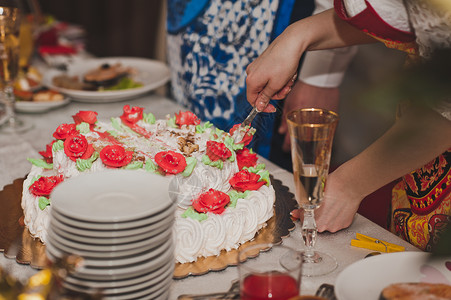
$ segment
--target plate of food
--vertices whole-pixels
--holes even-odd
[[[24,72],[20,72],[18,78],[13,85],[14,95],[16,99],[15,106],[16,111],[28,113],[40,113],[65,105],[70,102],[68,97],[55,90],[43,87],[42,82],[42,76],[40,71],[36,68],[30,65]]]
[[[170,79],[170,71],[167,65],[159,61],[143,58],[121,57],[111,57],[105,58],[89,59],[85,61],[67,65],[67,71],[53,70],[46,72],[43,79],[43,84],[50,88],[58,91],[77,101],[84,102],[106,103],[120,101],[136,97],[155,89],[165,84]]]
[[[451,257],[445,258],[431,258],[430,253],[420,252],[408,251],[406,252],[400,252],[384,254],[370,257],[356,262],[347,267],[339,274],[335,283],[335,292],[338,299],[354,300],[361,299],[375,300],[382,299],[399,299],[394,296],[415,296],[420,297],[414,299],[422,299],[427,295],[439,295],[447,299],[451,299]]]
[[[56,91],[48,89],[39,89],[41,90],[31,92],[27,98],[27,99],[22,98],[16,94],[15,110],[19,112],[30,113],[41,113],[58,107],[63,106],[69,103],[70,99],[62,94]]]

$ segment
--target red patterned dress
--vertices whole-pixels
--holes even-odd
[[[335,11],[339,17],[370,35],[383,42],[388,47],[407,52],[411,58],[416,60],[429,58],[435,49],[446,48],[451,48],[451,11],[431,6],[429,0],[335,0]],[[394,188],[392,194],[392,206],[391,231],[421,249],[431,251],[438,240],[446,225],[451,222],[451,148],[424,166],[404,176]],[[434,109],[451,122],[451,99],[443,99]],[[401,19],[405,16],[405,20]]]
[[[450,149],[423,167],[409,174],[405,175],[399,183],[394,187],[392,195],[392,214],[391,231],[419,248],[427,251],[431,251],[438,240],[447,223],[451,223],[451,147]]]

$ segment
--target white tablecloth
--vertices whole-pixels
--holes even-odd
[[[33,129],[25,133],[8,135],[0,133],[0,188],[11,183],[14,179],[23,177],[29,172],[30,164],[26,159],[30,157],[39,157],[37,152],[45,149],[45,145],[52,140],[51,135],[60,124],[73,122],[71,116],[81,110],[93,110],[99,113],[98,118],[107,120],[111,117],[121,115],[123,106],[127,104],[143,107],[146,112],[152,112],[156,118],[162,118],[183,109],[174,102],[164,97],[153,94],[149,94],[139,98],[115,103],[88,103],[72,102],[66,106],[47,112],[39,114],[19,114],[20,117],[34,125]],[[338,269],[327,275],[318,277],[302,278],[301,294],[314,294],[315,290],[323,283],[334,284],[337,276],[345,267],[361,259],[371,251],[350,246],[350,242],[357,232],[404,246],[411,251],[419,251],[416,248],[360,215],[357,215],[351,227],[334,234],[324,233],[318,235],[316,249],[330,253],[338,260]],[[237,267],[230,267],[222,271],[213,272],[200,276],[192,276],[182,279],[173,281],[170,293],[170,299],[176,299],[178,295],[183,294],[219,292],[228,290],[231,282],[238,277]],[[18,264],[12,259],[8,259],[0,254],[0,265],[18,278],[26,279],[37,271],[30,267]],[[294,185],[292,174],[266,160],[267,168],[273,176],[294,191]],[[283,239],[284,244],[299,249],[303,249],[303,244],[298,223],[296,228],[288,237]]]

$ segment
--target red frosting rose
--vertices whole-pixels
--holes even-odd
[[[230,202],[230,198],[227,194],[217,190],[210,188],[208,191],[200,195],[197,199],[193,200],[192,205],[197,212],[202,213],[211,212],[217,214],[221,214],[225,211],[225,206]]]
[[[79,111],[78,113],[72,116],[74,121],[77,125],[83,122],[93,125],[97,122],[97,115],[98,113],[94,111]]]
[[[87,140],[83,135],[79,134],[75,134],[67,138],[64,142],[64,152],[71,160],[76,161],[77,158],[83,159],[87,159],[91,156],[94,151],[94,149],[91,144],[89,144]]]
[[[207,145],[206,153],[211,161],[215,161],[220,160],[224,161],[232,155],[232,152],[226,147],[224,143],[222,143],[214,141],[207,141],[206,147]]]
[[[101,159],[104,164],[110,167],[118,168],[127,165],[131,162],[133,154],[133,151],[127,151],[120,145],[108,145],[101,150],[99,155]]]
[[[244,143],[244,146],[247,146],[251,141],[253,137],[253,135],[248,133],[246,133],[243,137],[242,141],[238,142],[240,143]],[[229,133],[233,136],[234,132],[239,128],[240,128],[240,124],[236,124],[230,129]]]
[[[260,175],[253,173],[252,173],[245,169],[244,169],[234,175],[229,181],[229,182],[234,189],[240,192],[244,192],[247,190],[258,190],[261,186],[265,184],[265,181],[257,181],[260,179]]]
[[[44,196],[48,197],[54,188],[56,186],[61,182],[63,181],[63,176],[61,175],[57,175],[59,176],[46,176],[48,177],[43,176],[41,177],[32,184],[29,188],[30,193],[36,196]]]
[[[140,107],[132,107],[131,109],[129,105],[125,105],[123,109],[124,113],[123,114],[120,118],[123,122],[127,123],[131,123],[134,124],[141,120],[143,117],[143,111],[144,109]]]
[[[179,111],[179,114],[176,113],[175,115],[176,119],[176,124],[180,127],[183,125],[196,125],[200,124],[200,119],[193,113],[189,111],[183,112]]]
[[[40,151],[39,154],[41,154],[46,162],[50,164],[51,162],[52,164],[53,160],[52,147],[55,142],[56,141],[52,141],[52,142],[46,145],[46,150],[44,151]]]
[[[244,148],[241,150],[236,151],[236,155],[238,166],[240,170],[244,168],[245,167],[252,167],[256,166],[258,158],[256,153],[251,153],[248,148]]]
[[[67,137],[77,133],[76,128],[76,124],[61,124],[56,130],[53,134],[53,137],[60,140],[65,140]]]
[[[187,165],[186,162],[185,158],[182,154],[172,151],[164,151],[157,153],[155,156],[155,161],[162,170],[166,173],[173,174],[177,174],[183,171]]]

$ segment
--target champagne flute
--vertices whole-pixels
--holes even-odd
[[[334,257],[326,253],[319,252],[314,250],[317,233],[317,229],[314,216],[314,210],[319,207],[324,197],[324,191],[329,168],[333,138],[338,122],[339,117],[336,113],[322,109],[308,108],[290,112],[287,116],[287,121],[290,135],[293,171],[295,186],[295,194],[297,202],[304,211],[304,218],[302,226],[302,234],[306,249],[303,253],[303,276],[317,276],[326,274],[332,271],[337,267],[337,263]]]
[[[19,3],[15,0],[0,0],[0,85],[1,89],[0,94],[0,100],[3,104],[5,109],[5,116],[1,123],[0,132],[5,133],[21,132],[29,129],[31,126],[16,117],[14,109],[15,98],[12,85],[18,74],[19,66],[19,38],[20,20]]]

